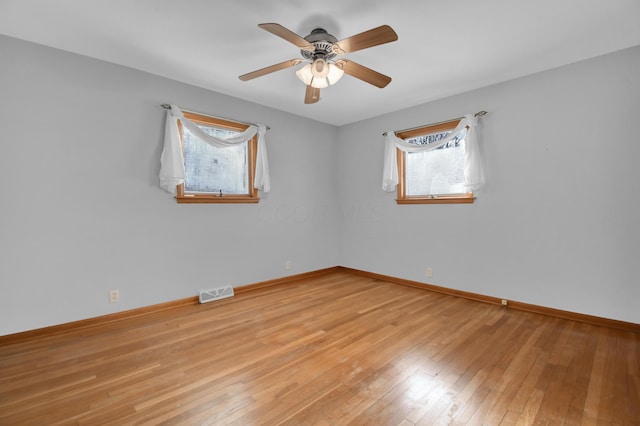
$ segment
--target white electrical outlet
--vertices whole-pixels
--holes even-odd
[[[109,295],[109,303],[115,303],[119,302],[119,290],[117,289],[113,289],[115,290],[110,290]]]
[[[426,277],[430,277],[429,278],[433,276],[433,269],[430,267],[429,266],[426,270]]]
[[[288,259],[285,263],[285,268],[286,270],[290,270],[292,267],[292,262],[289,260]]]
[[[506,299],[502,299],[501,302],[501,303],[503,306],[507,306],[508,305],[508,301]]]

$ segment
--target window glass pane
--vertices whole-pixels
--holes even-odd
[[[406,179],[406,196],[457,194],[466,193],[467,189],[464,182],[465,144],[466,128],[453,140],[444,146],[431,151],[411,153],[406,153],[405,173]],[[442,132],[409,139],[406,141],[419,145],[434,143],[446,137],[450,132]]]
[[[217,148],[203,142],[192,135],[188,130],[183,128],[184,155],[185,165],[185,192],[219,193],[221,189],[223,194],[249,194],[248,179],[248,150],[247,143],[232,147],[224,148]],[[199,125],[204,131],[213,136],[224,137],[238,132],[203,125]]]

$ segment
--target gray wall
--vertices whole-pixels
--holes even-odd
[[[127,68],[0,36],[0,181],[4,187],[0,210],[0,335],[52,325],[197,295],[198,290],[227,284],[238,286],[339,265],[335,183],[335,172],[329,170],[335,163],[334,127]],[[256,205],[180,205],[158,186],[159,159],[164,128],[163,102],[238,120],[268,124],[267,142],[271,171],[272,190]],[[121,302],[108,304],[109,289],[120,289]],[[292,270],[285,270],[285,261],[292,261]]]
[[[640,209],[635,184],[640,180],[638,136],[627,130],[640,109],[640,47],[624,51],[338,128],[127,68],[0,36],[0,178],[5,188],[0,207],[0,335],[72,321],[196,295],[198,290],[223,284],[242,285],[339,265],[545,306],[640,323],[637,302],[640,292],[632,269],[638,255]],[[179,205],[157,185],[164,120],[163,102],[172,102],[190,109],[272,126],[267,137],[273,190],[256,205]],[[397,206],[393,194],[380,191],[384,132],[442,120],[482,109],[488,110],[482,130],[489,182],[473,205]],[[108,290],[121,289],[121,303],[108,304]],[[425,278],[426,267],[433,267],[433,279]],[[294,268],[285,271],[285,260],[291,260]]]
[[[640,288],[635,267],[640,257],[640,206],[637,185],[640,180],[640,139],[636,127],[640,105],[640,46],[626,50],[339,128],[338,135],[340,202],[343,209],[368,213],[341,221],[342,266],[498,297],[587,314],[640,323]],[[485,109],[491,113],[481,121],[488,182],[473,205],[395,205],[395,194],[380,191],[383,153],[382,132],[444,120]],[[433,267],[433,278],[426,279],[426,267]]]

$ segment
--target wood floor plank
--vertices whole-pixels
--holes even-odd
[[[639,424],[640,415],[640,338],[639,334],[530,313],[440,294],[339,270],[289,283],[238,293],[235,297],[203,305],[186,305],[112,322],[0,344],[0,424],[195,425],[342,425],[375,424],[424,425]]]

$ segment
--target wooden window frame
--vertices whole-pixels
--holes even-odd
[[[248,176],[249,194],[222,194],[222,196],[215,194],[211,194],[191,193],[185,192],[184,184],[177,185],[177,192],[176,199],[177,203],[184,203],[188,204],[199,203],[259,203],[258,191],[254,186],[254,181],[256,165],[257,145],[257,134],[248,141]],[[241,132],[247,129],[250,125],[219,118],[183,111],[183,115],[195,123]],[[184,152],[183,132],[182,125],[178,120],[178,124],[181,146]]]
[[[397,187],[397,204],[470,204],[474,202],[475,198],[473,192],[469,192],[462,194],[455,194],[408,196],[406,194],[406,153],[397,148],[397,161],[399,181]],[[455,129],[462,119],[453,120],[425,126],[395,133],[400,139],[409,139],[423,135],[442,132]]]

